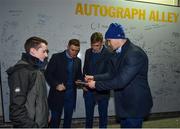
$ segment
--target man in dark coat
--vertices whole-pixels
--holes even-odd
[[[111,54],[103,44],[103,37],[101,33],[100,32],[96,32],[91,35],[91,48],[87,49],[86,51],[84,65],[83,70],[83,74],[86,75],[94,75],[99,74],[106,73],[108,68],[107,66],[108,60]],[[108,120],[107,121],[108,108],[108,104],[110,95],[110,91],[108,90],[102,91],[98,91],[94,89],[86,88],[84,88],[84,95],[86,114],[86,128],[92,128],[93,126],[94,109],[96,104],[98,104],[99,120],[99,128],[106,128]],[[102,79],[100,78],[99,78],[100,80]]]
[[[37,37],[30,37],[32,38],[27,39],[25,44],[24,46],[26,53],[22,53],[22,58],[12,67],[11,67],[7,70],[8,78],[8,82],[10,90],[10,108],[9,106],[10,114],[10,119],[12,123],[14,128],[43,128],[48,127],[48,115],[49,115],[47,99],[47,90],[46,83],[44,75],[44,70],[43,70],[46,63],[45,59],[47,58],[48,54],[48,49],[47,45],[48,45],[47,41],[41,38]]]
[[[67,50],[63,52],[54,54],[52,56],[45,72],[45,76],[50,88],[48,99],[49,107],[51,111],[51,114],[50,127],[54,128],[58,128],[60,124],[61,117],[63,108],[64,108],[64,120],[63,127],[66,128],[70,128],[72,119],[73,111],[75,109],[76,103],[76,95],[77,89],[75,83],[75,81],[82,79],[81,62],[80,58],[77,57],[78,52],[79,54],[80,48],[80,44],[79,40],[75,39],[71,39],[68,44]]]
[[[127,38],[125,36],[123,29],[121,25],[116,23],[112,23],[109,27],[105,35],[105,39],[107,40],[107,44],[115,51],[115,55],[113,57],[110,61],[110,66],[108,66],[112,68],[112,72],[110,74],[110,79],[102,81],[93,81],[89,79],[88,86],[92,88],[96,88],[96,90],[100,91],[113,89],[114,90],[115,100],[115,104],[116,112],[117,116],[121,118],[120,123],[122,128],[138,128],[142,127],[143,119],[149,114],[153,104],[150,90],[148,82],[148,58],[145,52],[139,47],[130,42],[131,41]]]

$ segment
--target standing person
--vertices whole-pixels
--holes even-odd
[[[53,54],[48,65],[45,73],[46,79],[50,87],[50,89],[48,99],[49,107],[51,111],[51,115],[50,126],[52,128],[59,128],[62,112],[64,107],[64,120],[63,127],[66,128],[70,128],[72,119],[73,111],[75,109],[76,103],[76,95],[77,89],[75,85],[75,81],[82,79],[81,62],[80,58],[77,57],[78,52],[79,54],[80,48],[80,44],[79,40],[75,39],[71,39],[68,44],[67,48],[64,52]]]
[[[22,127],[23,128],[33,128],[37,127],[41,128],[44,127],[48,127],[48,114],[47,93],[46,84],[43,72],[42,71],[46,63],[45,58],[47,58],[48,54],[47,41],[38,37],[32,37],[28,39],[27,39],[24,46],[26,53],[22,53],[22,57],[20,61],[12,67],[11,67],[7,70],[8,76],[8,80],[10,91],[10,120],[12,121],[13,127],[18,128]]]
[[[96,32],[91,35],[91,48],[90,48],[86,50],[85,59],[83,70],[83,74],[86,75],[93,75],[105,73],[107,72],[107,66],[108,58],[110,57],[110,53],[105,47],[103,44],[103,36],[100,32]],[[106,128],[107,126],[108,118],[108,104],[110,95],[110,91],[108,90],[102,91],[98,91],[94,89],[90,89],[84,88],[84,96],[86,115],[86,128],[92,128],[93,126],[94,109],[97,102],[98,106],[99,118],[99,127],[102,128]]]
[[[114,57],[111,60],[110,67],[114,70],[111,74],[111,79],[102,81],[92,81],[92,80],[88,82],[89,87],[94,88],[99,91],[114,89],[116,113],[117,115],[120,119],[120,123],[122,128],[140,128],[142,127],[143,119],[149,114],[153,104],[150,90],[148,82],[148,58],[145,52],[139,47],[135,45],[127,38],[125,36],[123,29],[121,25],[116,23],[111,23],[105,35],[105,38],[110,46],[116,53]]]

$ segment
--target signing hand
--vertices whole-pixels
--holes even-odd
[[[89,75],[85,75],[85,78],[84,78],[86,82],[93,81],[94,80],[94,76]]]
[[[83,91],[87,92],[89,90],[85,87],[81,88],[83,89]]]
[[[87,86],[92,89],[95,89],[95,81],[91,81],[93,80],[89,81],[88,80]]]
[[[61,85],[60,83],[57,87],[56,85],[56,90],[60,91],[64,91],[66,88],[63,83]]]

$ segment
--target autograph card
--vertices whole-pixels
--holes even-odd
[[[86,85],[87,83],[88,82],[81,81],[77,81],[76,84]]]

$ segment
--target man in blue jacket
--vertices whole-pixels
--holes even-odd
[[[80,58],[77,57],[78,52],[79,54],[80,48],[80,43],[78,39],[71,39],[68,44],[67,50],[63,52],[54,54],[52,56],[45,72],[45,76],[50,88],[48,99],[48,102],[51,113],[50,127],[53,128],[59,128],[62,112],[64,108],[64,120],[63,127],[66,128],[70,128],[72,119],[73,111],[75,109],[76,103],[76,95],[77,89],[75,83],[75,81],[82,79],[81,62]]]
[[[101,74],[107,72],[108,67],[107,66],[108,60],[111,54],[103,44],[103,35],[99,32],[94,32],[91,36],[90,41],[91,39],[91,48],[87,49],[86,51],[84,65],[83,70],[83,74],[86,75],[92,75]],[[102,128],[106,128],[107,126],[107,121],[108,107],[108,103],[110,95],[110,91],[108,90],[102,91],[98,91],[94,89],[88,89],[84,88],[84,95],[86,114],[86,128],[91,128],[93,127],[93,123],[94,109],[96,104],[98,104],[99,120],[99,127]],[[102,79],[100,78],[99,78],[100,80]]]
[[[153,104],[150,90],[148,82],[148,58],[145,52],[139,47],[133,44],[129,39],[125,37],[124,31],[121,25],[116,23],[111,23],[105,35],[105,39],[107,40],[107,44],[115,51],[115,55],[113,57],[110,61],[110,66],[113,72],[109,73],[110,78],[102,81],[91,80],[93,78],[89,78],[88,86],[92,88],[96,88],[96,90],[100,91],[114,89],[116,114],[120,119],[120,124],[122,128],[142,128],[143,119],[149,114]]]

